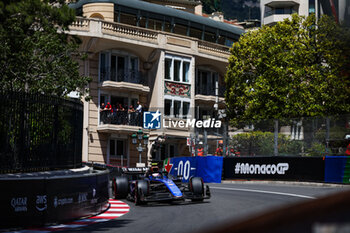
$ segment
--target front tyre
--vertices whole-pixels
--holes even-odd
[[[139,180],[136,182],[135,189],[135,195],[134,199],[135,201],[135,205],[139,205],[147,203],[144,200],[145,196],[149,194],[149,183],[147,181],[143,180]]]
[[[204,183],[202,179],[203,178],[197,177],[191,177],[189,181],[189,187],[190,191],[194,194],[192,195],[195,197],[190,200],[195,201],[202,202],[204,198]]]

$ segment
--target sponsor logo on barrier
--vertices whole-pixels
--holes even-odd
[[[62,206],[68,204],[72,204],[73,202],[73,198],[66,198],[58,199],[56,195],[54,198],[54,207],[57,208],[57,206]]]
[[[173,165],[173,164],[170,163],[170,158],[166,159],[166,162],[164,162],[164,167],[167,172],[170,173],[172,169]]]
[[[235,168],[235,174],[273,174],[271,175],[277,174],[284,175],[287,170],[289,169],[289,165],[288,163],[268,164],[258,164],[240,163],[236,163]]]
[[[11,205],[14,209],[15,212],[26,212],[27,210],[27,197],[18,197],[16,198],[12,198],[11,201]]]
[[[183,178],[183,180],[188,180],[190,176],[190,172],[193,170],[197,170],[196,169],[195,167],[191,167],[191,163],[188,159],[184,164],[184,161],[181,160],[178,164],[178,167],[173,169],[177,170],[177,174],[178,176],[182,176]]]
[[[43,210],[47,209],[47,195],[37,195],[36,204],[36,209],[41,212],[41,211],[45,211]]]
[[[79,193],[78,202],[79,203],[86,202],[87,201],[87,197],[88,193]]]
[[[97,202],[97,198],[95,198],[96,194],[96,190],[94,187],[92,190],[92,197],[91,204],[96,204]]]

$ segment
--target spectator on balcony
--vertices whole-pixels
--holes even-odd
[[[141,122],[142,118],[142,114],[143,108],[139,101],[138,100],[137,105],[138,105],[136,109],[136,118],[135,125],[141,126],[142,124]]]
[[[113,112],[112,107],[110,103],[111,102],[107,102],[107,106],[106,104],[105,109],[106,110],[110,112]]]
[[[132,106],[134,105],[130,105],[129,108],[128,112],[130,113],[134,113],[135,111],[134,107]]]
[[[117,111],[117,105],[113,104],[112,107],[112,111],[114,114],[114,116]]]
[[[119,103],[118,106],[118,111],[125,111],[124,106],[123,108],[122,104]]]
[[[137,105],[138,105],[136,109],[137,114],[138,113],[141,113],[143,109],[142,106],[138,100]]]
[[[106,103],[102,102],[100,108],[100,112],[104,111],[105,109],[105,104]]]
[[[113,104],[112,107],[112,115],[111,113],[112,117],[112,123],[115,124],[116,123],[117,113],[117,105]]]

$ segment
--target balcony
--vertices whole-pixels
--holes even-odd
[[[134,112],[129,113],[126,111],[115,111],[113,112],[109,110],[104,110],[100,112],[100,125],[99,125],[97,130],[102,133],[131,133],[137,131],[141,126],[142,128],[142,113]]]
[[[210,87],[204,88],[198,88],[197,86],[195,93],[195,100],[198,102],[208,101],[215,102],[216,100],[215,88]],[[219,98],[219,102],[224,102],[224,97],[226,88],[224,87],[219,87],[219,92],[218,94]]]
[[[279,9],[275,9],[265,12],[265,18],[273,15],[290,15],[294,13],[298,13],[298,11],[294,9],[288,8],[281,8]]]
[[[129,91],[139,92],[143,92],[147,93],[151,90],[150,89],[147,85],[148,85],[147,79],[141,72],[129,70],[128,71],[122,70],[115,71],[112,69],[107,68],[105,69],[101,69],[100,72],[100,84],[99,86],[104,89],[115,89]]]
[[[120,23],[103,21],[98,19],[76,17],[76,21],[70,26],[70,34],[77,35],[84,37],[90,37],[101,38],[123,42],[135,45],[136,46],[146,46],[151,48],[166,49],[168,44],[171,44],[173,40],[166,40],[169,38],[190,39],[190,47],[187,49],[194,54],[205,57],[211,55],[217,59],[222,59],[226,61],[230,54],[230,47],[223,45],[200,40],[172,33],[157,31],[145,28],[138,27]]]
[[[262,3],[266,5],[264,6],[274,7],[272,8],[279,7],[285,7],[298,5],[300,4],[300,0],[266,0]]]
[[[263,20],[263,24],[268,25],[273,25],[277,23],[277,22],[284,21],[282,20],[289,18],[287,19],[291,19],[291,15],[289,14],[275,14],[264,18]]]
[[[296,13],[298,13],[298,11],[293,8],[278,8],[265,12],[264,17],[264,21],[263,23],[267,25],[272,25],[287,18],[291,18],[291,14]]]

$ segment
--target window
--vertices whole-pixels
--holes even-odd
[[[108,69],[109,71],[108,53],[101,53],[100,56],[100,80],[101,82],[109,79]]]
[[[185,82],[189,82],[189,71],[190,63],[188,62],[183,62],[183,70],[182,81]]]
[[[130,60],[130,65],[129,69],[133,71],[137,71],[138,69],[138,59],[134,57],[131,57]]]
[[[176,101],[175,99],[174,104],[174,116],[177,118],[181,117],[180,116],[181,105],[181,101]]]
[[[137,19],[136,15],[129,14],[123,13],[121,13],[120,18],[120,23],[136,26],[137,20]]]
[[[174,60],[174,81],[180,81],[180,73],[181,65],[181,61],[177,60]]]
[[[171,68],[172,60],[167,58],[165,60],[165,79],[171,79]]]
[[[216,41],[216,37],[214,33],[206,32],[205,32],[204,36],[204,40],[207,41],[215,43]]]
[[[234,42],[234,40],[229,38],[226,38],[225,43],[226,46],[231,47],[232,47],[232,45]]]
[[[215,95],[216,83],[217,81],[218,83],[218,74],[217,72],[202,70],[198,70],[196,80],[196,94],[211,95]]]
[[[190,103],[188,102],[183,102],[183,110],[182,108],[183,112],[183,118],[186,119],[187,119],[188,113],[189,115],[189,111]]]
[[[149,19],[148,23],[148,27],[149,29],[161,31],[162,29],[162,22],[158,20],[150,19]]]
[[[315,13],[315,0],[309,0],[309,14],[314,13]]]
[[[174,28],[174,33],[182,35],[185,35],[186,37],[187,33],[187,26],[182,25],[178,24],[176,24]]]
[[[164,78],[171,81],[189,83],[190,81],[190,59],[175,56],[167,55],[165,59],[165,76]]]
[[[128,82],[139,83],[137,74],[139,70],[139,62],[138,57],[128,54],[122,51],[115,52],[102,52],[100,55],[100,82],[107,81],[106,80],[119,82],[123,81]]]
[[[188,101],[183,100],[165,99],[165,116],[187,119],[188,117],[190,106],[190,102]]]
[[[147,18],[145,17],[141,17],[139,21],[139,26],[145,28],[146,28],[146,26]]]
[[[198,39],[202,39],[202,31],[198,29],[192,28],[190,28],[190,37],[193,37]]]
[[[170,116],[171,114],[172,100],[165,99],[165,114],[166,116]]]
[[[124,140],[116,139],[111,139],[110,142],[110,156],[126,156],[126,142]]]

